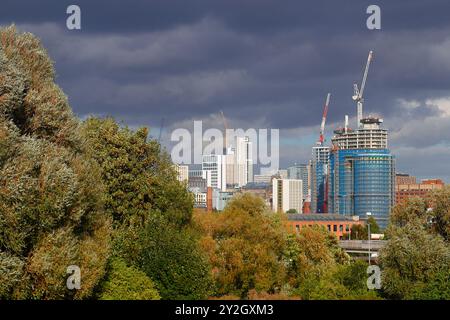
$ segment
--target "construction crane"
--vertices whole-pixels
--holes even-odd
[[[329,92],[326,97],[325,103],[323,111],[322,122],[321,122],[319,139],[316,144],[320,147],[324,147],[323,146],[325,140],[324,135],[326,119],[328,111],[330,100],[331,95]],[[320,188],[323,188],[324,200],[323,204],[322,205],[322,212],[326,214],[328,206],[327,205],[328,189],[327,170],[327,166],[325,165],[323,169],[324,185]]]
[[[223,149],[223,154],[227,154],[227,134],[228,125],[226,119],[222,110],[220,112],[223,122],[224,126],[224,135],[223,144],[224,142]]]
[[[354,94],[352,97],[353,100],[357,102],[357,128],[361,126],[361,122],[360,122],[363,117],[363,106],[364,96],[363,96],[367,78],[368,73],[370,64],[372,60],[373,52],[374,51],[370,51],[368,57],[364,73],[360,87],[359,89],[358,86],[355,82],[354,85]]]
[[[331,95],[332,94],[328,93],[326,99],[324,107],[323,112],[322,120],[320,128],[320,135],[317,144],[318,145],[322,146],[324,142],[324,134],[326,119],[328,111],[329,104]]]

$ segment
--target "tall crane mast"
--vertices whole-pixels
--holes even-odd
[[[352,97],[353,100],[357,102],[357,128],[361,126],[361,122],[360,122],[363,117],[363,107],[364,97],[363,95],[365,87],[370,64],[372,60],[373,55],[373,51],[370,51],[368,57],[360,87],[359,89],[358,86],[355,82],[354,87],[354,94]]]
[[[319,142],[318,140],[317,144],[322,146],[324,141],[324,134],[326,119],[328,111],[329,104],[331,95],[332,94],[328,93],[326,99],[323,111],[322,122],[321,121],[320,131]]]

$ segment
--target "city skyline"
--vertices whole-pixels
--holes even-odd
[[[135,0],[55,1],[3,0],[0,23],[0,302],[21,301],[117,301],[136,300],[171,318],[187,317],[220,318],[230,316],[284,318],[309,301],[374,301],[381,315],[383,300],[450,300],[450,37],[449,2],[445,0],[378,1],[360,0],[339,1],[257,0]]]
[[[74,32],[65,29],[64,12],[69,2],[63,1],[57,5],[48,1],[26,4],[27,10],[23,10],[23,1],[6,1],[3,8],[9,15],[0,17],[1,26],[16,23],[19,29],[37,34],[48,49],[57,69],[57,82],[67,94],[76,114],[86,118],[89,114],[110,115],[132,127],[150,126],[152,137],[158,137],[161,119],[166,118],[162,141],[167,147],[173,128],[188,127],[192,120],[201,120],[212,127],[222,128],[219,110],[224,110],[231,127],[280,128],[280,167],[285,168],[295,163],[306,163],[311,156],[309,147],[314,144],[318,133],[324,95],[329,91],[333,94],[326,129],[327,146],[330,142],[332,130],[342,125],[344,114],[350,114],[350,125],[354,127],[356,109],[351,99],[353,82],[360,80],[363,60],[369,50],[375,50],[374,59],[366,90],[365,107],[367,114],[377,114],[384,118],[390,133],[390,148],[397,160],[397,170],[423,178],[441,178],[450,183],[448,164],[450,160],[450,91],[450,64],[446,55],[450,42],[450,23],[446,17],[450,4],[444,1],[419,2],[414,0],[402,5],[379,0],[382,11],[382,30],[370,31],[365,26],[367,1],[355,1],[342,8],[336,3],[302,4],[296,1],[286,1],[282,5],[274,1],[262,1],[257,11],[249,2],[234,4],[224,1],[211,4],[204,1],[192,1],[189,8],[176,1],[169,4],[159,1],[133,1],[133,6],[122,6],[118,1],[98,2],[78,1],[82,11],[82,29]],[[229,14],[239,9],[240,15]]]

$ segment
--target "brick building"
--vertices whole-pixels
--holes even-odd
[[[416,184],[416,177],[408,174],[402,173],[396,173],[396,185],[409,184]]]
[[[425,199],[428,197],[431,191],[442,189],[444,186],[444,182],[440,179],[426,179],[421,181],[421,183],[397,184],[395,188],[396,190],[396,204],[400,203],[411,197],[419,197]]]
[[[322,226],[332,233],[336,235],[338,239],[342,239],[343,235],[350,232],[353,225],[362,225],[363,221],[359,220],[359,216],[346,216],[338,214],[288,214],[288,231],[293,232],[299,232],[302,228],[309,227],[316,225]]]

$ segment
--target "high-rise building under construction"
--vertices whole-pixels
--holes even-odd
[[[324,145],[325,139],[325,125],[331,94],[328,92],[323,111],[322,120],[320,130],[319,140],[316,142],[316,146],[312,148],[311,175],[311,211],[314,213],[328,213],[327,204],[328,197],[327,194],[327,180],[329,157],[330,148]]]
[[[345,215],[357,215],[362,219],[366,219],[369,211],[379,225],[384,229],[387,225],[390,211],[395,202],[395,160],[388,148],[388,135],[387,130],[381,127],[382,119],[369,117],[361,119],[359,128],[354,131],[347,127],[347,120],[344,129],[336,130],[333,137],[329,163],[328,196],[328,203],[329,211]]]
[[[316,146],[312,148],[311,176],[311,213],[325,213],[330,212],[327,208],[327,180],[329,160],[330,150],[329,146]]]

